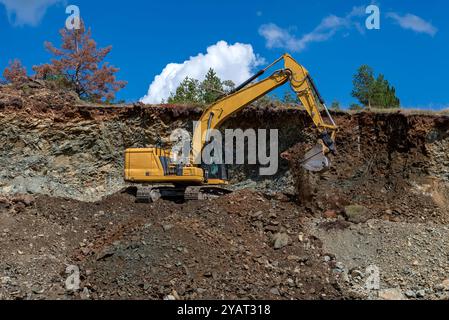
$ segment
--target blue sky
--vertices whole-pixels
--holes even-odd
[[[128,86],[119,93],[117,98],[135,102],[146,95],[156,76],[162,74],[157,85],[152,89],[157,96],[168,89],[160,87],[171,81],[172,87],[187,71],[199,75],[210,66],[217,66],[222,74],[238,80],[256,70],[264,62],[270,62],[285,52],[289,52],[310,71],[327,102],[337,100],[346,106],[356,101],[350,96],[352,76],[359,65],[366,63],[385,76],[396,88],[403,106],[438,109],[449,107],[448,73],[449,69],[449,2],[442,0],[386,0],[373,2],[381,9],[380,30],[367,30],[364,22],[369,15],[360,10],[370,5],[371,1],[332,0],[322,1],[236,1],[188,0],[180,1],[94,1],[80,0],[73,2],[54,0],[0,0],[0,70],[5,68],[9,60],[20,58],[30,71],[32,65],[47,62],[50,57],[42,45],[45,40],[59,44],[58,30],[64,26],[67,15],[64,10],[69,3],[79,6],[83,20],[92,28],[94,38],[100,46],[114,45],[108,61],[120,68],[119,78],[128,81]],[[205,55],[209,47],[213,53]],[[196,55],[190,62],[182,64]],[[170,63],[180,64],[166,67]],[[237,42],[243,46],[234,46]]]

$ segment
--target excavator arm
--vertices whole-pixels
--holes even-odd
[[[334,144],[337,127],[328,110],[308,71],[288,54],[284,55],[246,81],[227,95],[215,102],[204,111],[194,130],[192,150],[192,157],[198,164],[204,147],[209,141],[208,133],[210,129],[216,129],[227,119],[231,116],[256,100],[288,82],[298,97],[320,134],[320,144],[307,153],[304,160],[304,165],[307,161],[309,164],[306,168],[312,171],[322,171],[312,162],[321,163],[323,159],[320,154],[324,155],[329,152],[335,153],[335,148]],[[284,61],[284,68],[276,71],[269,77],[253,84],[250,83],[255,80],[280,61]],[[320,107],[324,109],[331,123],[326,123],[321,116]]]

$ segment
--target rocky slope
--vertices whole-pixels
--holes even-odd
[[[159,136],[165,140],[176,127],[192,131],[192,121],[198,119],[202,109],[183,106],[145,106],[140,104],[119,106],[95,106],[80,101],[70,92],[50,88],[47,83],[32,82],[17,86],[0,86],[0,241],[0,297],[7,298],[277,298],[388,298],[447,299],[449,271],[448,265],[449,181],[449,117],[444,115],[404,113],[334,113],[340,128],[338,136],[338,154],[334,156],[332,170],[320,175],[304,172],[298,164],[305,150],[316,138],[309,119],[303,111],[291,108],[249,107],[225,123],[224,128],[279,128],[280,151],[285,151],[277,175],[268,178],[257,176],[258,165],[231,166],[231,175],[236,189],[245,189],[215,201],[179,204],[164,201],[153,205],[134,204],[132,195],[118,192],[126,186],[122,178],[124,148],[153,145]],[[66,265],[77,265],[81,270],[81,290],[74,294],[65,290]],[[366,290],[367,267],[375,265],[380,273],[380,290]]]
[[[38,82],[23,88],[0,87],[0,158],[3,165],[0,172],[0,189],[5,193],[41,193],[90,201],[115,192],[124,186],[122,179],[123,150],[129,147],[141,147],[154,144],[159,136],[166,140],[172,131],[177,128],[192,130],[192,122],[200,117],[201,109],[181,106],[149,106],[137,105],[101,107],[85,104],[74,97],[71,92],[50,90]],[[440,181],[449,181],[448,116],[389,114],[351,114],[340,113],[335,115],[341,128],[338,138],[339,155],[330,176],[337,183],[348,184],[348,179],[358,183],[365,183],[368,177],[378,174],[388,190],[395,187],[388,181],[390,175],[413,184],[417,192],[425,192],[424,188]],[[262,108],[250,107],[228,121],[223,128],[273,128],[279,130],[280,151],[287,150],[300,142],[305,143],[315,140],[310,121],[303,111],[295,109],[269,107]],[[277,176],[264,181],[257,175],[257,166],[239,166],[231,167],[233,182],[242,182],[248,184],[250,179],[277,189],[286,183],[292,184],[292,178],[288,173],[288,163],[280,158],[280,170]],[[418,176],[427,181],[417,181],[410,179],[410,174]]]

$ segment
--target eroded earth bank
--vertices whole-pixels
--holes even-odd
[[[18,87],[0,86],[0,299],[245,299],[344,299],[348,298],[391,299],[449,299],[449,117],[444,115],[404,113],[334,113],[335,118],[341,129],[337,137],[338,151],[330,171],[320,174],[305,173],[297,163],[304,151],[317,139],[305,112],[292,108],[268,106],[251,106],[225,123],[226,128],[279,128],[280,149],[285,152],[279,160],[279,171],[274,177],[259,177],[257,165],[231,166],[230,171],[235,192],[218,199],[199,202],[176,203],[163,200],[153,204],[138,204],[122,178],[124,148],[152,145],[161,137],[164,141],[176,127],[192,130],[192,121],[198,119],[202,109],[183,106],[146,106],[138,104],[123,106],[94,106],[83,103],[69,92],[55,90],[40,82],[31,82]],[[74,292],[66,289],[67,265],[80,269],[80,289]]]

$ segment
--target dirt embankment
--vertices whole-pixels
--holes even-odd
[[[257,166],[232,166],[233,181],[240,190],[217,200],[179,204],[163,201],[152,205],[136,204],[130,194],[117,192],[125,186],[122,178],[123,150],[128,147],[140,147],[155,143],[159,135],[165,138],[176,128],[192,129],[192,121],[199,117],[201,110],[189,107],[140,105],[101,107],[84,104],[68,92],[48,89],[43,83],[31,83],[19,88],[0,87],[0,230],[0,298],[17,299],[64,298],[155,298],[185,299],[204,298],[275,298],[282,299],[371,298],[384,297],[445,299],[449,297],[448,241],[449,197],[449,118],[444,116],[395,113],[334,113],[340,128],[337,139],[338,154],[334,156],[331,170],[322,174],[308,174],[297,165],[306,147],[317,138],[306,114],[300,110],[249,107],[225,123],[226,128],[279,129],[280,151],[288,151],[291,161],[280,160],[280,170],[275,177],[258,177]],[[76,265],[81,271],[81,289],[75,293],[66,291],[66,265]],[[374,266],[379,274],[379,288],[367,289],[368,268]]]
[[[292,156],[292,171],[296,178],[298,193],[309,195],[298,200],[310,199],[311,205],[323,210],[330,209],[340,213],[344,206],[353,203],[362,204],[370,209],[372,217],[399,220],[404,219],[415,222],[430,221],[448,223],[449,191],[449,118],[440,116],[392,114],[377,114],[363,113],[337,117],[341,129],[338,136],[338,154],[332,157],[333,165],[330,171],[321,175],[311,174],[302,170],[297,164],[303,153],[304,145],[297,145],[288,151]]]
[[[144,108],[139,104],[127,106],[99,106],[87,104],[73,96],[71,92],[50,90],[38,83],[30,88],[28,83],[26,88],[19,89],[8,87],[0,87],[0,157],[2,164],[0,171],[0,190],[4,193],[35,193],[66,197],[87,201],[93,201],[124,188],[123,175],[123,151],[129,147],[141,147],[154,144],[158,136],[167,137],[174,129],[186,126],[191,114],[199,114],[197,109],[184,107]]]
[[[41,196],[34,200],[13,199],[5,205],[9,211],[2,211],[0,218],[2,228],[0,258],[1,282],[0,297],[21,299],[58,298],[127,299],[132,298],[149,299],[161,299],[173,296],[179,299],[244,299],[286,299],[341,298],[338,284],[331,278],[331,266],[323,262],[319,240],[304,234],[301,211],[292,203],[278,199],[269,199],[262,194],[247,190],[237,192],[214,201],[194,202],[179,204],[163,201],[153,204],[136,204],[132,195],[118,193],[94,204]],[[74,294],[66,291],[65,282],[69,275],[64,273],[67,265],[76,265],[80,269],[81,289]]]
[[[201,108],[168,105],[162,106],[144,106],[139,104],[124,106],[95,106],[79,101],[71,92],[51,90],[39,83],[34,82],[18,88],[0,87],[0,158],[3,164],[0,173],[0,190],[5,193],[41,193],[90,201],[97,200],[122,188],[123,150],[129,147],[141,147],[155,144],[159,136],[166,141],[176,127],[192,131],[193,121],[199,119]],[[448,118],[441,116],[366,113],[356,114],[336,113],[335,117],[340,127],[337,143],[339,153],[329,174],[320,177],[327,180],[320,185],[333,189],[342,189],[356,197],[364,197],[360,193],[377,180],[376,189],[382,192],[382,198],[390,197],[405,186],[403,182],[415,184],[418,189],[439,182],[431,181],[432,177],[438,180],[449,180],[448,133]],[[279,129],[279,151],[282,152],[300,143],[307,144],[316,140],[316,134],[312,128],[309,117],[300,109],[266,107],[262,108],[250,107],[225,122],[224,128],[259,129]],[[259,177],[257,165],[231,166],[231,178],[242,187],[253,186],[295,194],[294,182],[287,161],[279,159],[279,172],[273,177]],[[431,177],[426,181],[420,178]]]

